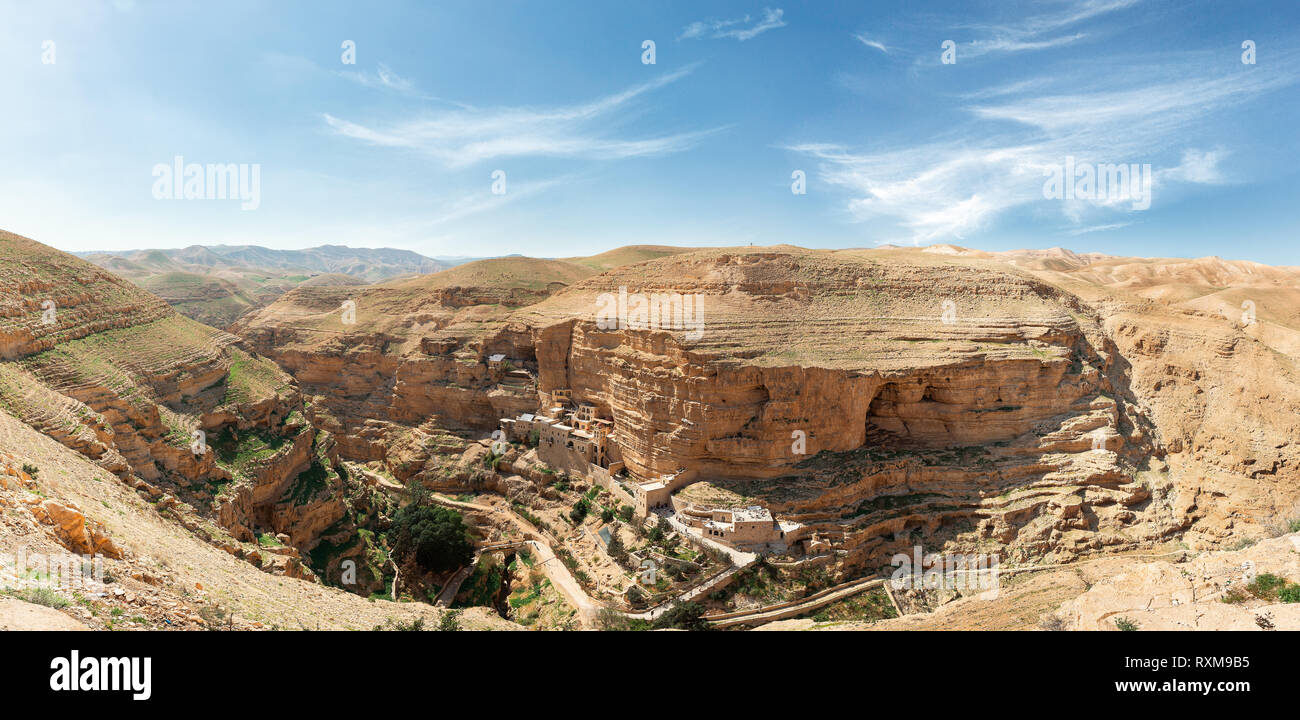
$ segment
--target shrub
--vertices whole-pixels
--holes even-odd
[[[1230,604],[1239,604],[1244,602],[1249,599],[1249,595],[1244,590],[1239,587],[1230,588],[1220,599],[1223,603]]]
[[[33,480],[37,479],[40,469],[36,466],[26,463],[24,463],[21,468],[23,472],[27,473]]]
[[[631,522],[634,514],[634,508],[629,505],[622,505],[618,512],[619,518],[625,522]]]
[[[651,624],[647,621],[636,618],[629,618],[617,611],[609,608],[602,608],[596,619],[597,626],[600,630],[609,631],[626,631],[647,630],[651,628]]]
[[[679,600],[674,602],[672,606],[653,621],[652,626],[656,629],[670,628],[688,630],[705,630],[709,629],[708,623],[702,619],[704,607],[695,602],[683,602]]]
[[[61,609],[66,607],[70,604],[68,600],[59,595],[51,589],[46,587],[31,587],[11,592],[12,596],[30,603],[41,605],[56,609]]]
[[[574,504],[573,508],[569,514],[570,519],[576,524],[580,524],[586,517],[590,509],[590,502],[586,497],[582,497]]]
[[[1065,631],[1067,628],[1065,620],[1058,616],[1054,615],[1048,615],[1043,618],[1040,623],[1040,627],[1044,630],[1049,631]]]
[[[233,619],[233,615],[227,612],[223,607],[218,604],[207,604],[200,608],[198,612],[199,617],[203,620],[207,630],[220,630],[231,625]]]
[[[1277,596],[1280,601],[1286,603],[1300,603],[1300,584],[1292,583],[1284,587],[1278,589]]]
[[[655,543],[659,543],[671,532],[672,528],[666,518],[660,516],[654,528],[649,531],[649,539]]]
[[[1118,617],[1115,621],[1116,627],[1121,631],[1136,631],[1139,629],[1139,625],[1126,617]]]
[[[423,630],[425,621],[421,616],[405,622],[391,618],[386,619],[384,624],[375,626],[373,631],[398,631],[417,632]]]
[[[624,545],[620,537],[617,532],[612,532],[608,547],[608,555],[621,565],[626,563],[628,558],[628,554]]]
[[[1286,584],[1286,579],[1270,573],[1261,573],[1250,583],[1245,587],[1251,594],[1258,598],[1267,600],[1276,598],[1278,594],[1278,590]]]
[[[602,508],[600,515],[602,522],[608,523],[612,521],[615,515],[614,511],[608,508]]]
[[[439,623],[438,630],[446,632],[449,631],[458,631],[462,628],[459,624],[460,610],[450,610],[442,614]]]
[[[645,602],[645,594],[638,586],[634,585],[627,590],[625,596],[629,604],[635,608]]]

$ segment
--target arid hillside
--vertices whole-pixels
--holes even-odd
[[[25,553],[34,565],[42,557],[79,564],[94,549],[103,585],[88,585],[62,592],[54,603],[46,596],[37,604],[20,599],[41,587],[41,578],[29,573],[21,577],[6,575],[10,567],[0,567],[0,584],[13,589],[15,597],[0,596],[0,629],[48,629],[179,630],[230,627],[241,630],[366,630],[421,620],[432,629],[448,611],[424,604],[371,600],[322,584],[269,574],[205,541],[156,500],[144,497],[104,469],[91,463],[82,455],[41,434],[0,410],[0,554]],[[506,630],[518,628],[485,608],[469,608],[459,615],[459,624],[466,629]],[[84,545],[88,538],[98,547]]]
[[[276,250],[254,246],[195,246],[186,248],[84,253],[80,256],[162,298],[183,315],[217,328],[224,328],[247,311],[264,306],[287,291],[305,283],[313,285],[362,285],[398,277],[434,273],[447,268],[447,264],[405,250],[352,248],[330,245],[302,250]]]
[[[113,475],[151,505],[152,510],[204,542],[261,571],[315,583],[349,557],[359,566],[349,589],[363,595],[383,589],[384,556],[373,547],[367,524],[377,521],[394,501],[363,478],[351,476],[337,461],[334,438],[312,426],[295,381],[272,362],[238,347],[239,338],[181,316],[159,299],[89,263],[16,235],[0,235],[3,287],[0,296],[0,409],[69,448]],[[22,454],[22,445],[4,448]]]

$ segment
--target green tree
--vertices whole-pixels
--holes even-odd
[[[611,558],[621,565],[626,563],[628,554],[624,545],[616,529],[611,531],[610,538],[608,545],[608,552]]]
[[[580,497],[569,514],[571,520],[576,524],[580,524],[586,517],[590,509],[590,501],[585,497]]]
[[[413,552],[417,563],[424,569],[442,572],[466,565],[473,558],[473,547],[469,538],[469,530],[459,513],[443,507],[409,504],[398,511],[393,521],[394,553],[404,556]]]
[[[705,630],[709,629],[708,623],[702,619],[705,607],[693,602],[683,602],[678,600],[667,610],[654,620],[653,625],[655,629],[673,628],[687,630]]]
[[[665,517],[660,516],[655,526],[649,533],[649,537],[652,542],[659,543],[668,535],[672,532],[672,526]]]

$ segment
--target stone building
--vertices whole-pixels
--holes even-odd
[[[537,456],[548,465],[588,475],[591,466],[615,473],[622,469],[617,448],[612,441],[613,421],[599,416],[599,410],[594,404],[582,403],[570,410],[571,397],[567,388],[538,393],[542,406],[537,414],[523,414],[515,418],[501,418],[500,428],[511,441],[529,442],[535,433],[537,440]]]

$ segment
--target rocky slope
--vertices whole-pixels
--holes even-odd
[[[269,574],[221,550],[177,521],[171,510],[152,503],[103,468],[0,410],[0,583],[16,597],[0,597],[0,629],[128,629],[172,630],[228,627],[239,630],[364,629],[423,621],[427,630],[436,627],[446,611],[424,604],[369,600],[343,590],[308,581]],[[485,608],[470,608],[459,616],[464,629],[519,629]],[[88,549],[74,537],[78,524],[101,545],[93,562],[80,555]],[[53,582],[50,567],[73,568]]]
[[[239,338],[179,316],[161,300],[88,263],[25,238],[0,233],[0,272],[4,281],[0,299],[0,407],[28,425],[71,448],[119,478],[185,529],[233,556],[275,574],[311,580],[330,568],[318,565],[314,572],[309,554],[322,542],[352,545],[355,558],[367,556],[354,517],[369,510],[379,493],[337,471],[331,436],[316,431],[305,419],[303,401],[291,378],[272,363],[235,346]],[[366,593],[382,586],[373,562],[362,562],[356,591]]]

